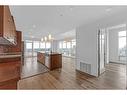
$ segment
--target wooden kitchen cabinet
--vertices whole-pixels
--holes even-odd
[[[11,45],[16,45],[16,29],[13,16],[12,16],[10,11],[9,6],[2,6],[1,4],[0,9],[0,45],[8,45],[13,44]]]
[[[49,55],[45,56],[45,66],[49,68],[51,70],[57,69],[58,68],[62,68],[62,54],[56,53],[50,53],[52,54],[47,54]]]
[[[3,35],[3,15],[4,7],[2,6],[0,6],[0,37],[4,36]]]
[[[7,90],[11,90],[9,89],[13,90],[17,89],[17,81],[16,83],[17,79],[14,80],[16,81],[12,80],[14,81],[10,81],[5,84],[0,86],[1,91],[2,90],[6,90],[5,89]]]
[[[9,59],[4,58],[7,60],[1,59],[0,66],[0,89],[17,89],[17,83],[20,79],[20,73],[21,67],[20,69],[21,65],[21,58],[7,58]]]
[[[58,68],[62,68],[62,54],[52,54],[50,57],[50,61],[51,65],[50,63],[50,69],[52,70]]]
[[[22,50],[22,32],[20,31],[16,31],[16,41],[18,43],[14,46],[12,45],[8,47],[8,52],[21,52]]]
[[[16,32],[17,36],[16,35],[17,39],[17,42],[19,42],[15,45],[0,45],[0,89],[17,89],[17,84],[20,79],[21,69],[22,65],[21,67],[23,61],[22,56],[21,44],[22,36],[21,37],[22,33],[19,31]]]

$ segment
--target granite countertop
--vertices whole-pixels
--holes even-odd
[[[46,53],[43,51],[36,51],[39,53]]]
[[[22,57],[21,52],[15,52],[11,53],[0,53],[0,58],[12,58],[21,57],[21,55]]]
[[[51,55],[60,54],[62,53],[54,52],[50,52],[38,51],[39,53],[43,53],[47,55]]]

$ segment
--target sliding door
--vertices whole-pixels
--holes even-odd
[[[59,52],[63,54],[64,56],[75,57],[76,49],[76,39],[70,39],[72,40],[64,41],[60,41],[59,44]]]
[[[127,42],[126,41],[127,35],[126,37],[127,33],[126,35],[126,30],[124,31],[119,31],[118,34],[118,50],[119,56],[119,60],[122,64],[123,61],[125,64],[127,55],[126,44]]]
[[[24,52],[26,58],[27,57],[33,56],[33,42],[31,41],[25,41],[25,54]]]

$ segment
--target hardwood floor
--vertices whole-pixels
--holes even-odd
[[[24,65],[22,65],[22,69],[21,78],[25,78],[33,76],[39,74],[44,73],[49,71],[47,67],[46,67],[42,64],[38,62],[37,61],[37,57],[26,57],[24,60]]]
[[[126,67],[125,65],[117,64],[110,64],[106,66],[106,71],[99,77],[95,77],[76,71],[75,70],[74,63],[75,65],[75,60],[71,58],[63,57],[63,65],[62,69],[58,69],[51,71],[47,73],[42,74],[32,77],[20,80],[18,84],[18,89],[68,89],[66,90],[71,89],[126,89]]]

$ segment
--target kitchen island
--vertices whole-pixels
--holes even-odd
[[[50,69],[48,70],[58,69],[56,68],[61,68],[62,66],[62,54],[54,52],[48,52],[38,51],[37,54],[37,61],[43,64],[44,65],[48,68]]]

